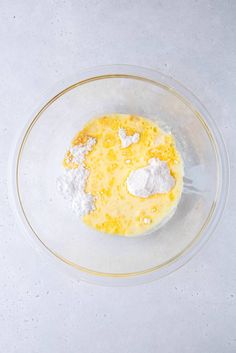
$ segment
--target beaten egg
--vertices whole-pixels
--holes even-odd
[[[87,180],[85,191],[93,195],[95,200],[95,210],[82,217],[83,221],[89,226],[99,231],[111,234],[132,236],[143,234],[153,229],[172,215],[180,199],[183,187],[183,163],[180,154],[177,149],[173,135],[164,132],[154,121],[138,116],[122,114],[111,114],[90,120],[71,142],[72,147],[83,144],[91,137],[96,138],[96,143],[91,151],[85,156],[84,165],[89,171],[89,176]],[[127,179],[132,171],[147,166],[151,158],[156,158],[167,163],[171,174],[175,180],[175,184],[169,192],[161,194],[155,194],[145,198],[131,195],[127,188]],[[124,148],[119,137],[119,129],[124,129],[127,136],[139,133],[139,140]],[[66,169],[78,168],[78,164],[74,162],[70,151],[68,151],[63,162]]]

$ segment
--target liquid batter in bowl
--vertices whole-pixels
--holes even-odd
[[[65,173],[58,181],[58,187],[62,193],[69,201],[75,213],[82,218],[87,225],[105,233],[131,236],[143,234],[158,226],[172,215],[180,199],[183,187],[183,164],[180,154],[176,148],[175,141],[173,135],[165,132],[153,121],[139,116],[119,114],[111,114],[90,120],[71,142],[71,146],[67,152],[63,162]]]

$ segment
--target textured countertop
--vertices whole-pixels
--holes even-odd
[[[232,0],[219,1],[155,0],[55,1],[2,1],[0,7],[0,171],[0,352],[9,353],[133,353],[232,353],[236,352],[236,236],[235,205],[236,195],[234,185],[236,174],[235,168],[236,128],[236,2]],[[7,182],[7,164],[9,151],[20,130],[41,102],[49,98],[47,93],[58,83],[87,67],[113,63],[127,63],[156,68],[180,81],[196,94],[212,115],[225,139],[231,160],[231,187],[228,204],[223,219],[207,245],[187,264],[176,272],[158,281],[143,286],[123,288],[101,287],[80,282],[47,266],[40,255],[32,248],[20,231],[8,203]]]

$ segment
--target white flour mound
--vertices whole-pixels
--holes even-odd
[[[85,158],[85,155],[92,150],[93,147],[96,143],[96,139],[94,138],[89,138],[85,145],[78,145],[74,147],[70,148],[70,151],[73,156],[74,163],[75,162],[79,164],[83,163]]]
[[[96,139],[90,138],[86,144],[76,146],[70,149],[73,156],[73,161],[79,164],[78,168],[74,169],[65,169],[64,174],[57,179],[57,187],[59,191],[64,197],[64,198],[70,202],[71,207],[75,214],[81,217],[89,213],[95,209],[94,197],[90,194],[85,192],[86,184],[87,180],[89,176],[89,170],[85,168],[84,163],[85,155],[92,150],[93,145],[96,143]]]
[[[139,133],[135,133],[132,135],[126,135],[126,132],[124,128],[120,128],[118,134],[121,141],[122,148],[126,148],[126,147],[130,146],[130,145],[138,142],[140,138],[140,134]]]
[[[161,161],[157,158],[153,158],[149,160],[149,165],[143,168],[140,168],[131,172],[127,179],[127,186],[129,193],[135,196],[146,198],[152,195],[159,193],[166,193],[170,191],[175,184],[175,179],[171,176],[170,171],[166,162]]]

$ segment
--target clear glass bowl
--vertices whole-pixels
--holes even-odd
[[[123,65],[115,65],[95,68],[82,73],[75,79],[76,83],[70,85],[46,103],[31,121],[24,131],[15,152],[11,169],[11,187],[14,205],[20,220],[26,229],[27,234],[31,236],[44,252],[50,254],[49,264],[57,263],[80,278],[102,284],[119,285],[137,284],[158,278],[171,272],[188,261],[208,238],[221,217],[227,196],[229,172],[227,155],[222,138],[208,113],[196,97],[180,84],[159,72],[143,68]],[[145,236],[137,237],[125,237],[105,235],[89,228],[76,218],[56,190],[56,179],[62,172],[62,159],[71,140],[87,121],[93,117],[114,112],[140,115],[156,121],[165,130],[171,131],[174,135],[183,158],[185,173],[183,194],[177,210],[171,219],[159,229]]]

